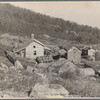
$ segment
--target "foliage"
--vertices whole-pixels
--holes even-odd
[[[59,38],[59,37],[63,39],[72,40],[80,42],[93,43],[99,43],[100,41],[100,29],[96,28],[97,27],[93,28],[92,27],[85,25],[80,25],[74,22],[68,21],[66,21],[60,18],[55,18],[38,13],[36,13],[32,11],[17,7],[15,7],[9,4],[0,4],[0,33],[9,32],[14,34],[23,35],[30,35],[31,33],[35,33],[37,36],[41,34],[41,35],[46,34],[50,36],[56,37]]]

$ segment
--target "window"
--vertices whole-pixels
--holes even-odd
[[[36,55],[36,51],[33,51],[33,55]]]
[[[36,46],[33,46],[33,48],[36,48]]]

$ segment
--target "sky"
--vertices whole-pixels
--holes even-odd
[[[79,23],[80,24],[87,25],[100,28],[100,1],[61,1],[63,2],[55,1],[56,2],[52,1],[53,2],[48,1],[44,1],[40,2],[41,1],[35,2],[36,1],[32,2],[9,2],[10,4],[24,8],[29,9],[33,11],[48,15],[52,16],[53,17],[61,18],[65,20],[68,20]]]

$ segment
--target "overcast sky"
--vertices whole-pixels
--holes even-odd
[[[84,1],[85,2],[79,1],[81,2],[77,1],[65,1],[61,2],[12,2],[10,3],[16,6],[18,6],[32,10],[36,12],[37,12],[49,15],[53,17],[63,18],[63,19],[72,21],[76,22],[80,24],[88,25],[96,27],[99,27],[100,29],[100,1],[89,1],[91,2],[87,1],[86,2]]]

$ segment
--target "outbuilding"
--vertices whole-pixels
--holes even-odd
[[[79,64],[81,61],[81,50],[76,46],[70,46],[72,47],[67,48],[69,47],[66,48],[67,52],[67,59],[72,62],[76,64]]]

